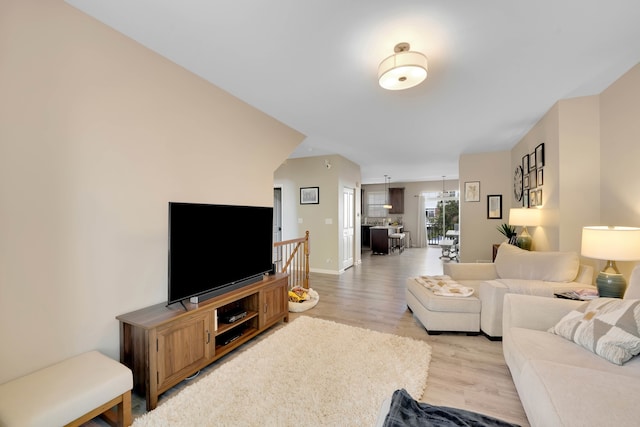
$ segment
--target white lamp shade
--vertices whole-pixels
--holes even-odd
[[[581,254],[586,257],[597,259],[617,261],[631,261],[640,260],[640,228],[615,226],[588,226],[583,228],[582,235]]]
[[[380,86],[385,89],[390,90],[401,90],[410,88],[416,86],[426,79],[427,75],[427,58],[422,54],[418,52],[408,51],[403,51],[390,56],[383,60],[380,64],[378,70],[378,77]]]
[[[540,210],[533,208],[511,208],[509,212],[509,219],[508,224],[516,226],[536,226],[540,225]]]

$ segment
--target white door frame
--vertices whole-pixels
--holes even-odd
[[[343,187],[343,200],[342,243],[343,253],[342,266],[344,270],[353,266],[355,257],[355,192],[355,188]]]

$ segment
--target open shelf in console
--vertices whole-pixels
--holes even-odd
[[[247,311],[244,317],[232,323],[223,323],[220,321],[220,317],[218,317],[218,328],[215,333],[216,337],[224,334],[228,331],[232,329],[237,328],[246,323],[249,323],[252,319],[256,319],[257,315],[258,315],[257,311]],[[253,327],[257,329],[257,323],[252,321]]]
[[[220,356],[224,354],[256,336],[259,332],[258,328],[250,325],[251,322],[244,322],[244,324],[232,329],[228,330],[224,333],[215,337],[215,355]]]
[[[216,312],[217,318],[217,327],[215,331],[215,351],[216,355],[220,355],[253,337],[257,334],[259,329],[258,318],[259,294],[254,293],[224,305],[217,308]]]

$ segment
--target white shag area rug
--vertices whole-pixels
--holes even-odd
[[[403,388],[417,400],[422,396],[426,383],[432,348],[425,342],[305,316],[300,316],[261,341],[229,360],[161,404],[155,409],[134,420],[133,427],[159,426],[372,426],[376,421],[381,404],[386,398],[390,398],[395,390]]]

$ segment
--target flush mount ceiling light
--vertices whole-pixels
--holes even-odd
[[[426,79],[427,75],[427,58],[422,53],[411,51],[409,43],[400,43],[395,46],[394,50],[395,54],[388,57],[381,62],[378,69],[378,73],[379,83],[382,88],[389,90],[404,90],[416,86]]]

